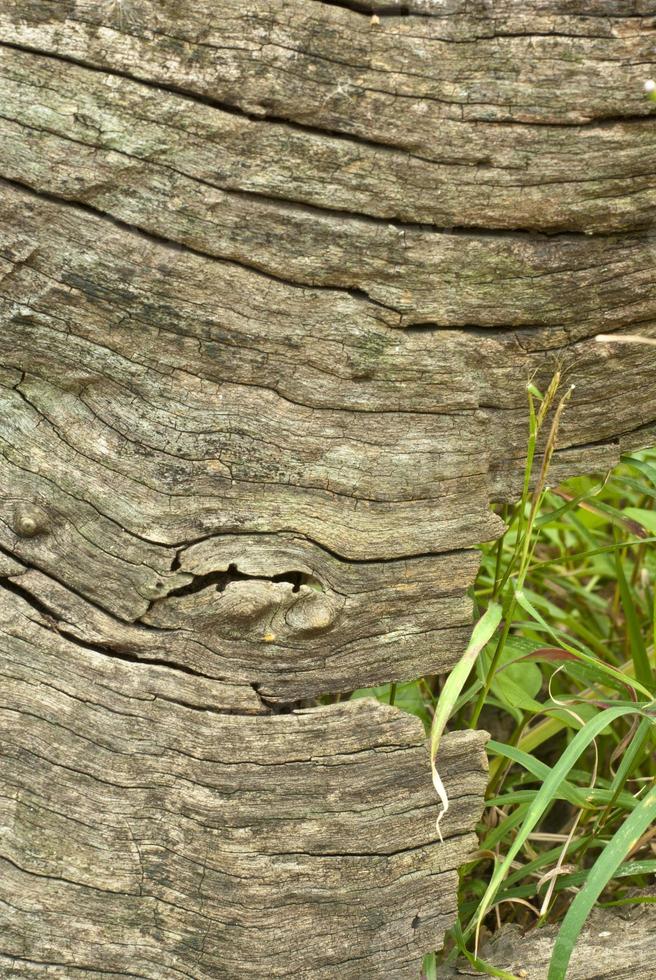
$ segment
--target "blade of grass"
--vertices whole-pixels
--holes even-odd
[[[623,531],[635,534],[642,539],[648,536],[648,531],[638,522],[630,518],[624,517],[619,510],[603,501],[590,502],[589,500],[581,500],[578,506],[596,516],[605,518],[611,523]],[[571,498],[570,494],[564,490],[559,488],[551,491],[569,502]]]
[[[549,805],[555,792],[583,751],[612,721],[633,712],[636,708],[626,707],[612,707],[600,712],[579,731],[564,751],[543,782],[528,810],[525,820],[509,849],[503,861],[494,870],[475,919],[470,924],[465,934],[471,935],[474,930],[477,938],[484,919],[491,907],[495,896],[515,857]]]
[[[499,969],[473,955],[468,949],[461,929],[459,920],[457,920],[452,932],[456,944],[456,948],[452,953],[450,959],[453,959],[458,953],[462,954],[475,969],[489,976],[501,978],[501,980],[521,980],[515,975]]]
[[[472,966],[481,973],[503,980],[521,980],[516,974],[512,974],[496,967],[491,964],[472,954],[466,948],[461,951]]]
[[[626,455],[621,457],[623,463],[638,470],[641,473],[656,487],[656,468],[646,461],[630,455]]]
[[[602,490],[605,484],[598,484],[592,488],[581,493],[567,500],[566,503],[555,509],[540,515],[536,518],[535,527],[539,528],[552,523],[558,520],[580,505],[584,501],[592,497],[597,496]]]
[[[634,861],[633,860],[620,865],[616,870],[613,876],[614,880],[626,877],[633,878],[640,876],[647,876],[651,878],[656,870],[656,860]],[[589,875],[591,868],[579,870],[560,876],[553,891],[559,892],[578,887],[584,885]],[[539,893],[538,882],[532,882],[527,884],[517,886],[507,890],[502,888],[498,894],[499,899],[511,897],[526,898],[535,898]]]
[[[637,679],[633,680],[618,670],[564,642],[562,637],[549,625],[535,608],[522,590],[516,590],[517,603],[555,638],[567,651],[573,654],[580,660],[618,680],[625,684],[630,683],[646,700],[651,701],[652,697],[651,691]]]
[[[565,980],[567,969],[575,943],[586,919],[595,902],[620,865],[624,857],[656,818],[656,785],[636,807],[620,827],[590,870],[585,884],[572,903],[564,919],[556,940],[552,954],[547,980]]]
[[[529,754],[514,747],[490,740],[487,747],[489,751],[510,759],[520,765],[538,779],[544,780],[551,768]],[[558,793],[564,798],[580,809],[587,809],[591,803],[604,799],[616,801],[611,790],[595,790],[588,787],[583,789],[574,785],[564,779],[558,789]],[[622,802],[626,808],[633,808],[634,799],[628,792]],[[649,724],[647,718],[643,720]]]
[[[653,543],[656,542],[656,536],[652,536],[645,538],[638,538],[612,544],[597,548],[579,552],[574,552],[568,555],[568,561],[575,563],[579,563],[586,559],[600,555],[610,554],[620,549],[627,547]],[[533,561],[529,567],[529,571],[545,568],[562,563],[563,559],[562,557]]]
[[[621,552],[617,551],[615,557],[615,565],[622,606],[624,613],[630,645],[631,656],[634,664],[636,677],[647,689],[651,689],[653,685],[653,675],[639,623],[636,607],[623,570]]]
[[[474,628],[468,645],[460,660],[450,673],[442,691],[436,707],[431,728],[430,745],[430,755],[433,784],[443,807],[437,821],[437,830],[441,840],[440,822],[449,809],[448,797],[436,766],[436,759],[441,737],[458,698],[465,684],[477,657],[496,631],[501,620],[502,610],[500,605],[492,602]]]

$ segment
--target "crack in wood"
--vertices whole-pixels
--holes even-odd
[[[264,3],[203,0],[182,10],[174,0],[142,0],[133,15],[113,4],[5,0],[0,15],[0,311],[1,452],[0,489],[0,743],[3,757],[0,973],[141,976],[152,980],[281,977],[408,980],[454,919],[458,866],[470,856],[486,781],[483,733],[446,735],[438,764],[452,803],[439,844],[423,727],[417,719],[365,698],[309,708],[320,697],[448,671],[468,640],[477,543],[503,531],[489,501],[516,495],[526,443],[525,383],[547,384],[555,366],[576,389],[565,414],[551,478],[605,468],[656,432],[655,364],[648,347],[595,344],[596,332],[655,332],[654,261],[653,115],[638,83],[651,54],[653,24],[614,0],[597,0],[593,19],[582,0],[521,6],[513,0],[442,5],[439,17],[422,0]]]

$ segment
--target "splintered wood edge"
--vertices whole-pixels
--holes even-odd
[[[12,829],[3,840],[3,953],[19,977],[40,963],[59,975],[69,968],[154,978],[238,976],[286,975],[295,962],[307,976],[361,976],[363,956],[371,975],[411,976],[422,953],[438,945],[455,916],[457,869],[477,845],[472,830],[480,814],[486,774],[483,732],[447,735],[440,754],[440,771],[454,804],[443,824],[444,844],[438,843],[435,822],[438,810],[430,782],[423,729],[418,720],[370,700],[273,716],[244,717],[233,689],[216,682],[204,685],[165,667],[116,660],[72,643],[17,597],[2,592],[2,689],[0,704],[3,763],[2,825]]]

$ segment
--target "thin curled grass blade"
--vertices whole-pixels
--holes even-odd
[[[564,919],[553,949],[547,980],[565,980],[567,969],[575,943],[589,913],[605,886],[613,876],[625,856],[640,838],[644,832],[656,818],[656,786],[654,786],[628,817],[607,845],[588,874],[585,884],[572,903]]]
[[[607,708],[592,719],[578,732],[549,773],[529,806],[525,820],[509,849],[504,860],[494,870],[475,919],[468,929],[469,934],[474,929],[477,937],[484,919],[491,907],[501,884],[509,870],[515,857],[524,844],[529,834],[537,824],[550,804],[556,791],[586,747],[609,725],[618,718],[634,712],[636,707],[623,706]]]
[[[576,658],[602,672],[618,680],[623,684],[630,683],[634,689],[644,696],[647,700],[651,700],[651,693],[638,679],[634,680],[624,673],[568,644],[559,636],[555,632],[544,619],[527,597],[523,590],[517,589],[515,595],[518,605],[531,615],[564,649],[573,654]]]
[[[430,744],[430,755],[433,784],[442,805],[442,810],[437,820],[437,833],[442,841],[440,823],[449,808],[448,796],[436,766],[436,759],[441,737],[458,698],[461,693],[477,657],[496,631],[501,620],[502,610],[501,605],[492,602],[474,628],[468,645],[460,660],[450,673],[442,691],[436,707],[431,729]]]

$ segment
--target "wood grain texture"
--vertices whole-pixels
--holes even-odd
[[[650,162],[656,150],[656,138],[649,117],[587,126],[526,126],[440,121],[440,150],[436,154],[433,139],[416,156],[397,148],[248,116],[126,78],[69,64],[64,71],[61,61],[6,47],[0,53],[2,134],[17,173],[57,183],[59,193],[145,220],[144,208],[130,201],[129,189],[156,202],[188,235],[195,224],[197,237],[216,249],[221,225],[226,235],[229,215],[248,210],[257,216],[256,226],[284,210],[294,221],[318,222],[322,215],[293,208],[293,204],[380,219],[379,235],[388,220],[446,227],[528,228],[540,231],[620,231],[653,225],[656,182]],[[55,155],[58,167],[50,173],[47,157]],[[184,210],[174,199],[179,195],[187,199]]]
[[[597,332],[656,335],[655,112],[641,92],[653,61],[656,3],[612,0],[420,0],[381,2],[175,0],[5,0],[0,8],[0,556],[3,694],[2,859],[5,863],[0,968],[9,976],[261,977],[416,977],[421,953],[439,945],[455,909],[455,870],[471,848],[485,778],[480,735],[449,735],[439,765],[453,799],[444,846],[435,840],[435,803],[420,726],[392,709],[357,701],[310,709],[320,696],[447,671],[460,656],[469,631],[477,545],[503,531],[489,504],[517,495],[526,443],[525,383],[547,384],[556,367],[575,388],[563,420],[551,478],[608,468],[623,450],[655,441],[656,360],[649,346],[595,343]]]
[[[0,711],[3,774],[0,813],[2,832],[2,953],[15,975],[30,975],[28,967],[61,976],[100,972],[153,979],[262,976],[263,963],[271,976],[361,976],[363,959],[373,974],[389,968],[392,976],[407,976],[425,946],[439,941],[455,910],[456,869],[476,842],[469,831],[478,814],[485,778],[482,733],[448,737],[442,767],[455,803],[444,846],[435,841],[436,803],[427,778],[423,728],[417,720],[369,701],[267,717],[251,688],[236,697],[234,686],[180,674],[170,668],[117,660],[73,642],[21,597],[2,589],[2,689]]]

